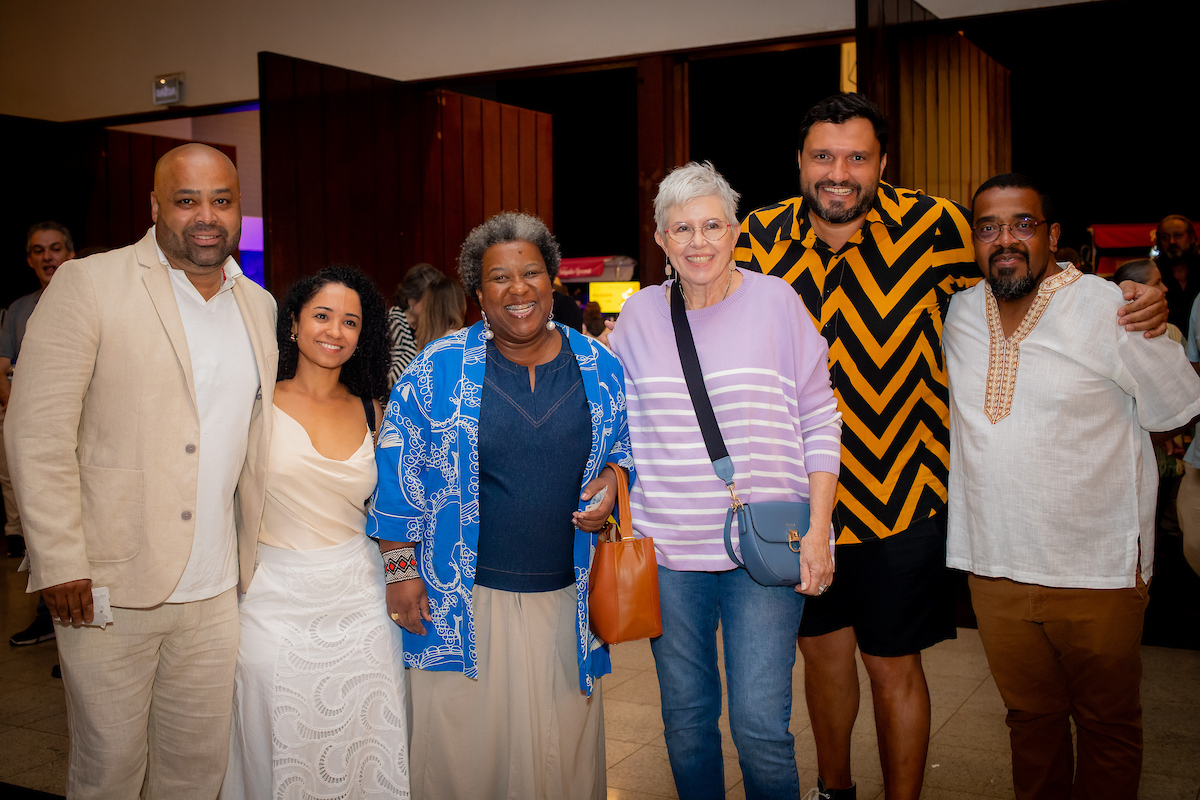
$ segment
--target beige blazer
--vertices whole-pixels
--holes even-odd
[[[61,265],[30,319],[14,376],[12,397],[5,422],[5,442],[30,556],[29,591],[84,578],[109,588],[113,606],[144,609],[163,603],[175,588],[191,554],[198,472],[199,417],[185,333],[167,268],[159,262],[152,228],[139,243]],[[263,511],[270,421],[278,355],[275,333],[276,305],[270,294],[243,276],[236,279],[233,292],[251,338],[262,387],[253,407],[246,458],[234,500],[239,549],[240,584],[244,592],[253,574],[258,530]]]

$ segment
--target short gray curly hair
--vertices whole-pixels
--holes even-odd
[[[740,194],[734,191],[726,179],[718,172],[709,160],[702,163],[692,162],[674,169],[660,182],[654,205],[654,214],[657,232],[665,231],[669,223],[668,214],[672,208],[684,205],[700,197],[714,196],[718,199],[727,222],[738,225],[737,206]]]
[[[460,253],[458,266],[460,278],[465,291],[474,299],[481,287],[482,259],[486,251],[493,245],[517,241],[529,242],[538,248],[547,268],[551,282],[557,276],[561,258],[559,244],[540,218],[531,215],[513,212],[505,212],[492,217],[471,231],[464,242]]]

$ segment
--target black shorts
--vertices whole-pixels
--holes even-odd
[[[906,530],[883,539],[836,547],[834,581],[824,595],[806,598],[799,632],[801,636],[818,636],[853,626],[861,652],[874,656],[893,657],[917,653],[941,641],[956,638],[954,590],[946,564],[946,526],[944,513],[917,522]]]

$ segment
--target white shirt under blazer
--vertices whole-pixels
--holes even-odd
[[[30,319],[5,424],[6,444],[31,559],[29,592],[85,577],[110,590],[112,606],[149,609],[168,600],[183,577],[196,541],[202,441],[202,417],[188,337],[168,267],[161,264],[153,229],[131,246],[62,264]],[[235,276],[231,291],[248,336],[261,389],[252,398],[236,496],[217,501],[232,506],[237,532],[241,589],[246,590],[253,574],[258,528],[262,516],[271,414],[278,356],[274,298],[243,275]]]

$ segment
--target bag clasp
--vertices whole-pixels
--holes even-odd
[[[801,536],[798,530],[793,528],[787,530],[788,538],[788,545],[790,550],[795,553],[801,553]]]

